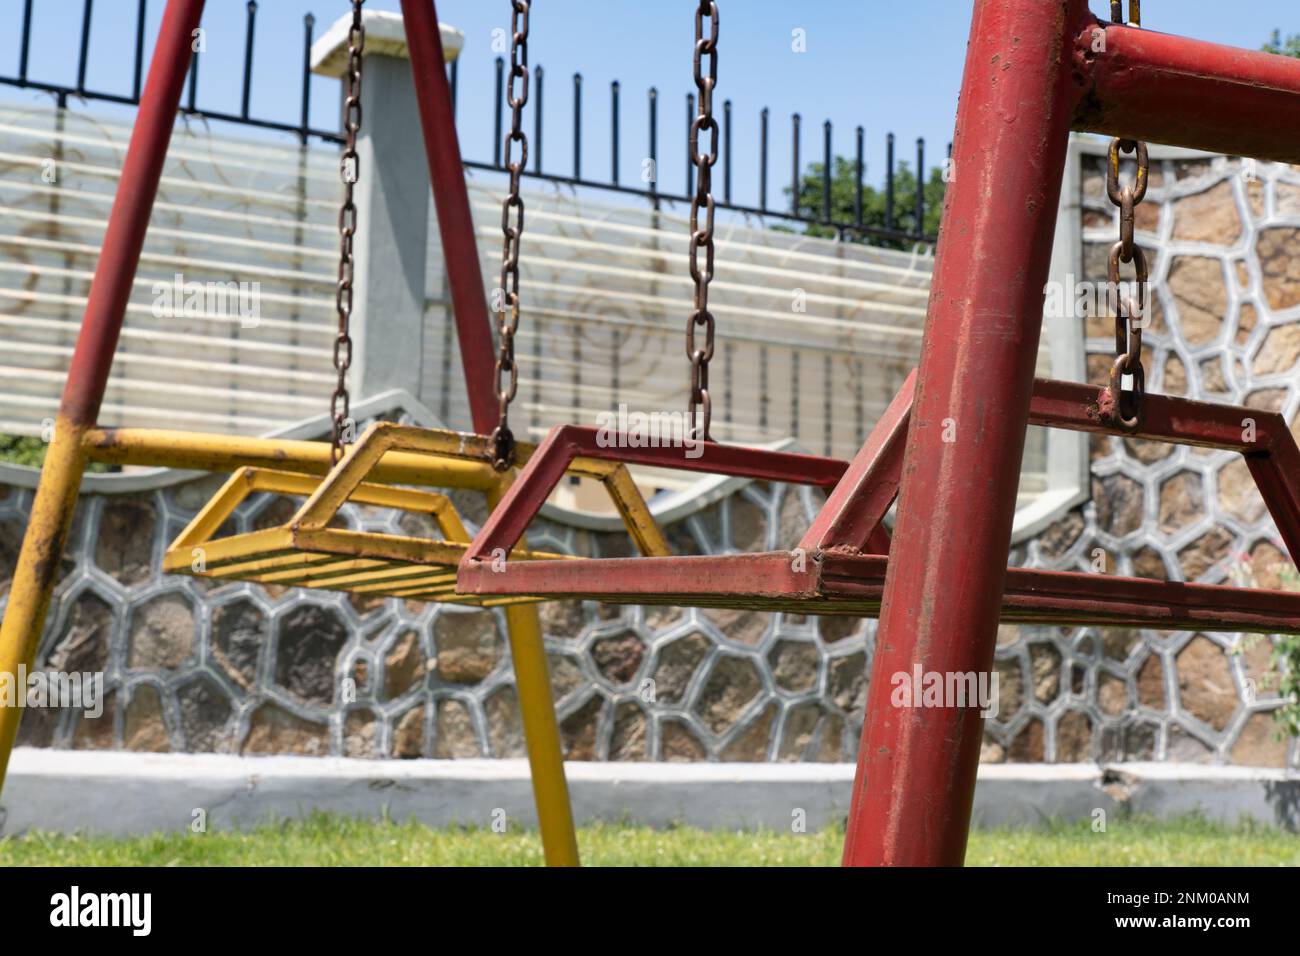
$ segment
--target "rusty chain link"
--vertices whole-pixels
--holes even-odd
[[[708,375],[710,361],[714,353],[715,319],[708,307],[709,284],[714,276],[714,202],[711,192],[711,172],[718,159],[719,124],[712,114],[713,94],[717,80],[717,44],[719,24],[717,5],[713,0],[700,0],[695,15],[694,79],[698,92],[697,114],[691,126],[689,140],[690,160],[696,171],[696,185],[690,211],[690,238],[689,271],[695,286],[693,311],[686,329],[686,351],[691,363],[691,391],[688,409],[688,422],[691,436],[710,442],[711,404]],[[710,134],[710,153],[700,153],[700,133]],[[704,347],[697,347],[696,333],[701,326],[705,331]],[[699,252],[705,250],[704,269],[700,269]],[[699,217],[702,207],[705,213],[704,226],[700,226]],[[709,21],[708,36],[704,35],[706,17]]]
[[[1120,211],[1120,238],[1111,248],[1108,261],[1108,281],[1110,294],[1115,296],[1115,327],[1116,355],[1100,403],[1101,417],[1109,424],[1132,431],[1138,427],[1145,388],[1145,372],[1142,362],[1142,336],[1147,305],[1148,262],[1143,249],[1134,240],[1136,208],[1146,196],[1149,176],[1149,161],[1147,144],[1129,139],[1115,138],[1110,143],[1107,166],[1107,196]],[[1137,290],[1136,297],[1120,294],[1120,262],[1134,264]],[[1135,180],[1130,184],[1120,184],[1121,154],[1134,154],[1136,169]],[[1141,28],[1140,0],[1129,0],[1129,26]],[[1122,0],[1111,0],[1111,19],[1122,23]],[[1124,392],[1122,384],[1124,375],[1132,376],[1132,391]]]
[[[340,257],[336,290],[336,307],[338,318],[338,329],[333,347],[333,362],[337,378],[330,405],[332,423],[331,458],[336,465],[343,453],[344,435],[350,419],[350,397],[347,386],[347,373],[353,357],[353,343],[350,334],[354,275],[353,242],[357,221],[357,211],[353,198],[354,185],[359,175],[359,158],[356,148],[356,140],[362,121],[361,91],[362,85],[362,62],[365,40],[365,32],[362,17],[363,0],[352,0],[352,19],[348,36],[348,60],[343,122],[345,133],[345,146],[340,158],[340,174],[344,189],[343,201],[339,210]]]
[[[518,370],[515,359],[514,338],[518,327],[520,308],[518,291],[520,242],[524,227],[524,203],[520,195],[520,180],[527,163],[528,143],[522,125],[522,114],[528,98],[529,77],[527,59],[530,0],[512,0],[511,27],[511,55],[507,89],[507,102],[511,109],[511,129],[504,146],[504,162],[510,177],[508,194],[502,206],[503,252],[498,294],[498,346],[494,383],[499,409],[498,423],[492,433],[488,451],[495,469],[502,472],[513,466],[516,456],[515,440],[508,423],[509,406],[518,389]],[[512,150],[516,142],[519,146],[519,157],[512,160]]]

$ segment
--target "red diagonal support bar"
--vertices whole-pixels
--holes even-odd
[[[434,0],[402,0],[402,11],[437,217],[473,426],[479,434],[488,434],[495,427],[498,411],[494,385],[495,354],[492,331],[459,146]]]
[[[97,420],[144,242],[191,56],[192,33],[198,26],[204,5],[203,0],[172,0],[165,8],[159,36],[133,128],[91,286],[84,316],[64,387],[60,413],[77,426],[93,426]]]
[[[826,502],[798,546],[807,552],[835,548],[865,549],[870,554],[888,554],[889,536],[882,523],[898,492],[908,422],[913,404],[916,373],[913,369]]]
[[[464,593],[577,595],[597,600],[737,606],[751,600],[755,606],[806,613],[875,613],[879,611],[888,541],[879,546],[872,535],[900,489],[902,453],[912,411],[914,376],[909,377],[852,463],[738,447],[709,444],[703,457],[688,460],[678,448],[629,449],[601,440],[598,430],[568,425],[551,430],[469,550],[459,582]],[[573,460],[582,457],[826,486],[843,474],[796,550],[742,555],[512,562],[508,578],[487,570],[491,554],[511,551]],[[1300,594],[1077,573],[1010,568],[1001,614],[1005,621],[1294,632],[1300,629]],[[1300,553],[1300,451],[1282,416],[1242,406],[1220,405],[1149,394],[1135,438],[1241,452],[1292,556]],[[1034,380],[1027,421],[1040,426],[1129,436],[1098,420],[1099,387],[1052,380]]]
[[[1215,152],[1300,164],[1300,60],[1097,21],[1090,17],[1076,35],[1075,66],[1087,85],[1075,111],[1075,129]],[[1104,31],[1104,51],[1096,39],[1098,30]]]
[[[1286,433],[1285,440],[1279,440],[1270,454],[1246,455],[1246,462],[1285,544],[1293,563],[1300,559],[1300,486],[1300,454],[1290,434]]]

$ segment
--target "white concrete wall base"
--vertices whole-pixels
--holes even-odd
[[[509,820],[529,827],[536,822],[525,760],[388,761],[280,756],[250,757],[198,754],[167,755],[18,748],[13,755],[0,808],[0,834],[36,831],[136,834],[189,829],[198,809],[205,810],[208,829],[243,828],[258,822],[302,817],[315,809],[365,817],[417,818],[430,825],[464,824],[489,825],[499,808]],[[981,765],[974,812],[976,826],[1033,825],[1049,819],[1089,819],[1096,809],[1167,816],[1198,811],[1211,819],[1233,822],[1246,817],[1295,830],[1300,813],[1300,774],[1264,769],[1173,764],[1137,763],[1120,765]],[[854,769],[850,764],[675,764],[571,763],[566,766],[578,820],[628,821],[660,827],[679,822],[705,828],[762,827],[786,829],[801,809],[811,830],[846,815]]]

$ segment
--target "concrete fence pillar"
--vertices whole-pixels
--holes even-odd
[[[364,11],[366,35],[362,90],[362,125],[358,141],[359,177],[354,193],[358,214],[355,254],[352,329],[354,350],[349,382],[354,399],[363,399],[397,387],[419,396],[424,340],[425,281],[430,219],[430,183],[401,15],[382,11]],[[312,72],[341,79],[347,68],[350,15],[337,20],[312,47]],[[445,25],[440,26],[445,59],[451,63],[463,47],[463,34]]]

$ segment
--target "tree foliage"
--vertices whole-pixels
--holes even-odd
[[[43,464],[48,445],[41,438],[0,434],[0,462],[40,468]],[[97,473],[118,470],[118,465],[111,466],[96,462],[88,462],[85,467],[87,472]]]
[[[839,222],[855,223],[855,200],[857,187],[856,162],[837,155],[833,158],[830,197],[830,219]],[[893,229],[914,235],[916,227],[915,202],[917,183],[916,175],[904,161],[896,167]],[[809,165],[800,182],[798,209],[800,216],[812,219],[824,219],[824,163],[816,162]],[[940,168],[934,168],[923,188],[925,207],[922,233],[929,236],[937,234],[946,184]],[[887,227],[887,191],[863,184],[862,225],[883,229]],[[897,248],[909,248],[913,242],[902,239],[886,239],[848,232],[846,239]],[[836,234],[836,229],[810,222],[805,228],[808,235],[831,237]],[[791,191],[788,186],[784,191],[788,198]]]
[[[1300,58],[1300,34],[1290,35],[1284,39],[1280,30],[1275,29],[1270,39],[1261,49],[1266,52]]]

